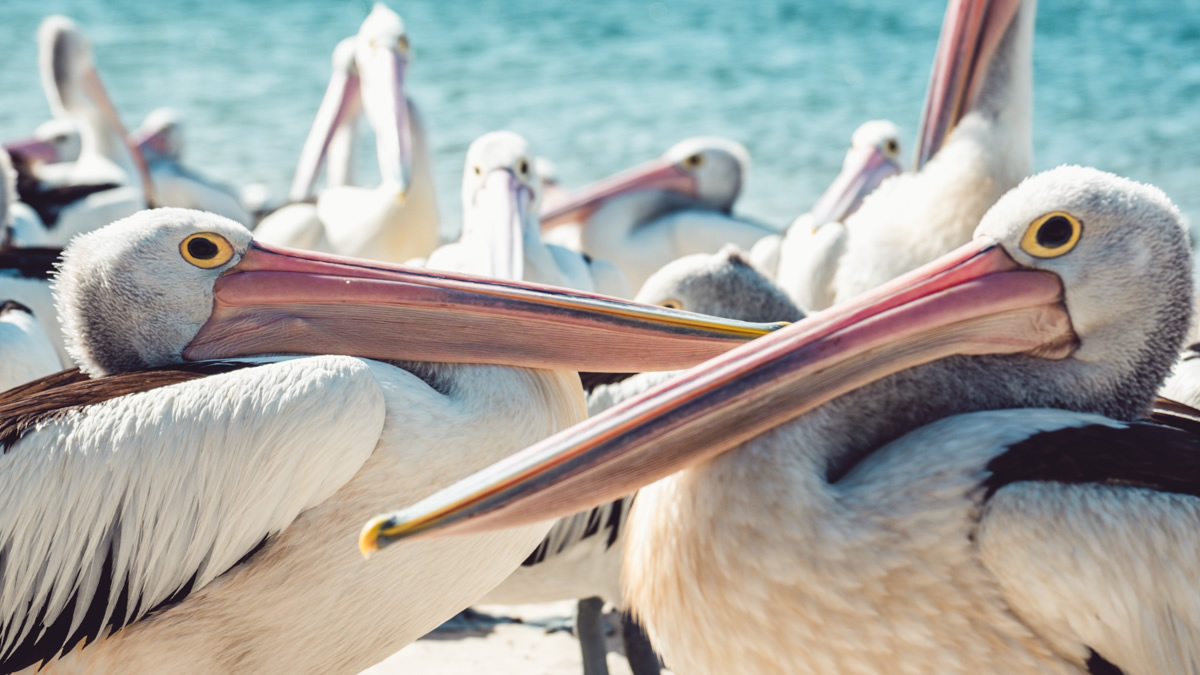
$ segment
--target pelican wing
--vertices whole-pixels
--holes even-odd
[[[386,417],[381,390],[363,360],[330,356],[296,359],[250,360],[235,370],[161,386],[172,377],[158,370],[93,380],[67,374],[52,376],[57,384],[34,383],[0,398],[0,612],[0,672],[18,670],[100,637],[198,589],[243,560],[272,535],[287,527],[301,511],[324,500],[352,477],[374,449]],[[118,396],[107,399],[106,389],[116,385]]]
[[[1195,598],[1200,579],[1200,437],[1182,429],[1150,424],[1133,424],[1124,426],[1090,425],[1037,434],[993,460],[977,540],[983,564],[995,574],[1010,607],[1032,630],[1060,651],[1099,673],[1105,665],[1125,672],[1200,673],[1200,605]]]

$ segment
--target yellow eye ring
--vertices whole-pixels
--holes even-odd
[[[225,264],[234,256],[234,250],[232,244],[222,236],[211,232],[204,232],[188,236],[180,245],[180,251],[183,258],[191,264],[204,269],[212,269]]]
[[[1040,258],[1054,258],[1065,254],[1074,248],[1082,234],[1082,223],[1075,217],[1064,212],[1052,212],[1038,218],[1030,225],[1021,241],[1021,249],[1030,255]]]
[[[704,163],[704,155],[700,153],[696,153],[685,158],[683,164],[690,169],[695,169],[701,167]]]
[[[679,300],[673,299],[667,299],[660,302],[659,305],[665,308],[676,310],[682,310],[682,304]]]

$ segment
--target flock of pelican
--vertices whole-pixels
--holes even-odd
[[[552,162],[511,131],[489,132],[470,145],[463,164],[461,238],[442,243],[426,125],[405,88],[410,42],[401,17],[380,3],[333,52],[331,80],[299,159],[287,203],[267,209],[185,167],[179,113],[157,110],[131,134],[108,98],[84,31],[67,17],[47,17],[38,32],[39,70],[53,118],[0,155],[0,672],[357,672],[377,663],[473,603],[599,598],[625,610],[624,635],[634,673],[675,673],[890,672],[1200,673],[1200,378],[1194,334],[1191,250],[1181,213],[1159,189],[1094,169],[1073,166],[1032,174],[1032,50],[1037,0],[949,0],[911,167],[901,166],[898,128],[878,119],[855,131],[841,171],[811,210],[783,229],[735,213],[750,154],[735,140],[686,138],[656,159],[576,190],[558,184]],[[578,620],[586,674],[605,673],[603,639],[586,600]],[[362,116],[374,134],[380,184],[356,185],[354,151]]]

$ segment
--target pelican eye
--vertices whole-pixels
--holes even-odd
[[[398,50],[402,52],[407,52],[409,49],[409,42],[406,36],[403,35],[398,38],[396,45]]]
[[[1072,250],[1077,243],[1082,233],[1082,224],[1078,219],[1064,212],[1054,212],[1040,217],[1030,225],[1021,241],[1021,249],[1034,257],[1049,258],[1061,256]]]
[[[232,244],[222,236],[214,233],[204,232],[189,236],[180,244],[180,251],[185,260],[198,267],[205,269],[211,269],[225,264],[233,257],[234,251]]]
[[[667,299],[660,302],[659,305],[665,308],[676,310],[682,310],[683,306],[681,301],[671,298],[673,299]]]
[[[482,174],[482,169],[480,165],[475,165],[474,167],[474,171],[477,176],[483,175]]]
[[[704,156],[700,152],[686,157],[683,162],[686,167],[692,169],[696,169],[700,167],[704,164]]]
[[[529,173],[529,164],[527,160],[523,159],[518,163],[517,170],[519,175],[523,178],[527,177]]]
[[[888,139],[884,146],[886,154],[893,156],[898,155],[900,150],[898,141],[895,139]]]

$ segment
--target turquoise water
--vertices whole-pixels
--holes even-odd
[[[406,19],[413,51],[408,88],[424,113],[435,150],[440,205],[447,230],[457,231],[459,178],[466,147],[482,132],[505,127],[527,136],[537,152],[556,161],[565,184],[579,185],[660,153],[677,140],[694,134],[721,134],[743,141],[753,154],[754,168],[738,209],[781,226],[809,207],[837,170],[851,131],[867,118],[889,117],[903,129],[909,154],[944,6],[943,0],[850,0],[835,3],[794,0],[567,3],[544,0],[434,0],[390,5]],[[0,62],[0,137],[24,136],[49,114],[37,81],[34,31],[43,14],[60,11],[77,19],[93,39],[98,66],[130,127],[155,106],[171,105],[186,114],[189,164],[233,184],[263,180],[282,196],[328,76],[330,51],[339,39],[354,33],[369,9],[368,2],[205,2],[174,0],[7,0],[0,12],[0,37],[7,57]],[[1200,0],[1105,0],[1057,2],[1042,0],[1037,21],[1035,48],[1035,167],[1083,163],[1160,185],[1196,223],[1200,223]]]

